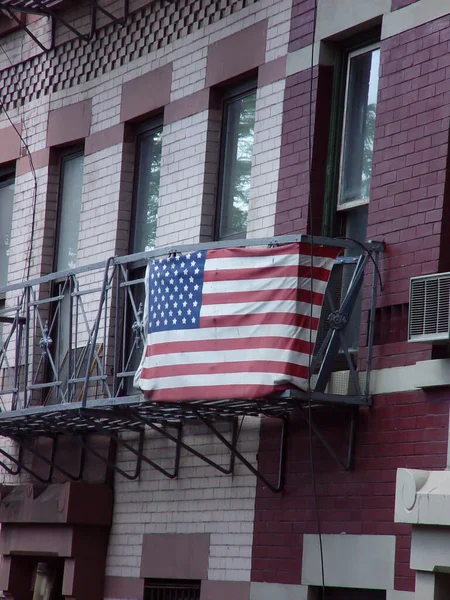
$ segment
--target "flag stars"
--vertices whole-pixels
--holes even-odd
[[[207,253],[199,251],[195,253],[173,255],[167,258],[154,261],[151,267],[149,282],[149,332],[156,331],[197,328],[200,323],[200,313],[202,302],[203,271]]]

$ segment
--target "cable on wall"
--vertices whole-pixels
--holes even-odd
[[[309,339],[310,349],[312,345],[313,300],[314,297],[313,280],[314,257],[313,248],[314,239],[313,230],[314,225],[311,188],[312,180],[312,155],[313,151],[312,136],[313,85],[314,75],[314,59],[317,13],[317,0],[314,0],[313,9],[313,24],[311,50],[310,64],[309,93],[308,147],[308,170],[309,178],[308,201],[308,213],[309,233],[311,237],[310,254],[310,318]],[[325,600],[325,581],[322,532],[316,481],[313,446],[312,415],[311,364],[312,366],[312,355],[310,351],[309,356],[308,382],[307,386],[308,402],[309,455],[316,521],[319,544],[322,596],[322,600]]]
[[[17,134],[26,152],[30,166],[34,182],[33,189],[32,207],[31,232],[26,255],[24,270],[23,279],[29,279],[30,275],[32,254],[33,248],[36,217],[37,199],[38,185],[36,172],[31,152],[28,144],[22,135],[20,131],[11,118],[1,97],[0,98],[0,111],[4,113],[7,119]],[[0,49],[3,53],[12,67],[14,66],[8,54],[0,42]],[[26,131],[25,121],[22,114],[21,116],[20,114],[21,122],[23,122],[25,131]],[[20,89],[20,83],[16,77],[19,89]]]

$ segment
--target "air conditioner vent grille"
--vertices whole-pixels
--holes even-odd
[[[421,341],[436,342],[449,340],[450,324],[450,273],[443,273],[438,275],[411,278],[409,316],[409,341]]]

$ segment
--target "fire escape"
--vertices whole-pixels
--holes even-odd
[[[170,478],[177,478],[182,448],[224,474],[231,474],[237,459],[274,492],[282,490],[287,428],[290,414],[300,415],[343,469],[351,468],[357,411],[360,406],[371,406],[370,379],[379,254],[383,249],[382,243],[372,242],[362,245],[350,241],[315,237],[313,243],[342,249],[333,267],[327,290],[310,372],[310,391],[292,390],[253,401],[243,398],[232,398],[226,401],[164,403],[147,400],[132,387],[133,376],[145,343],[143,266],[151,259],[176,253],[220,247],[277,245],[294,242],[312,242],[309,236],[286,236],[274,239],[233,241],[165,249],[110,259],[90,265],[3,287],[0,292],[7,300],[0,312],[0,372],[3,378],[0,393],[0,434],[16,443],[17,452],[0,446],[0,467],[12,476],[25,472],[41,483],[51,482],[55,473],[70,481],[83,480],[83,459],[78,473],[71,472],[58,459],[58,446],[68,435],[78,442],[82,456],[92,455],[120,475],[130,480],[138,478],[144,463]],[[279,472],[276,481],[270,481],[237,449],[242,421],[245,416],[270,417],[280,421]],[[313,419],[316,410],[326,405],[349,414],[348,453],[344,460],[335,452]],[[228,465],[219,464],[183,440],[183,427],[190,422],[201,422],[229,451]],[[372,283],[365,281],[366,289],[370,288],[370,314],[367,332],[367,352],[363,373],[357,366],[351,337],[358,328],[364,273],[370,264]],[[91,434],[100,434],[135,457],[130,470],[120,468],[113,459],[103,456],[90,442]],[[144,438],[149,431],[170,441],[173,446],[173,464],[170,469],[160,464],[144,450]],[[31,456],[48,465],[48,475],[44,477],[32,467]],[[333,390],[333,379],[343,374],[347,375],[345,389]],[[36,440],[45,440],[50,451],[44,452]],[[122,434],[126,431],[135,433],[134,442]]]

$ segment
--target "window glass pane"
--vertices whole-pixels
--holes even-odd
[[[0,285],[6,285],[7,281],[9,260],[11,244],[11,231],[13,211],[14,187],[14,179],[12,178],[0,182]]]
[[[256,92],[252,90],[249,94],[227,101],[225,117],[226,122],[224,138],[224,147],[221,182],[221,208],[219,232],[219,237],[223,238],[241,235],[245,236],[247,224],[251,179],[251,169],[254,138],[255,113],[256,105]]]
[[[138,163],[136,187],[135,222],[132,249],[133,253],[152,250],[155,246],[158,208],[162,142],[162,128],[142,135],[138,138]]]
[[[64,158],[61,165],[61,185],[59,197],[59,221],[56,268],[57,271],[76,267],[77,261],[78,240],[79,230],[82,192],[84,159],[83,155],[72,155]]]
[[[343,205],[349,202],[369,199],[376,111],[378,86],[379,66],[380,53],[379,49],[375,49],[349,58],[346,104],[341,166],[341,178],[339,204]]]

